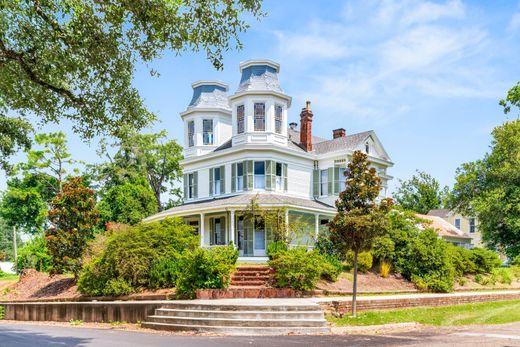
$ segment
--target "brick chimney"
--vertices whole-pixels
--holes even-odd
[[[342,137],[346,137],[346,132],[344,128],[333,129],[333,139],[339,138]]]
[[[300,146],[308,152],[311,152],[313,147],[312,144],[312,119],[313,115],[310,104],[310,100],[306,102],[306,107],[302,109],[300,116],[300,122],[301,126],[300,133]]]

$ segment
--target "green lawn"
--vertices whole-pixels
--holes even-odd
[[[14,274],[7,274],[5,273],[0,276],[0,282],[3,281],[9,281],[18,280],[19,276],[20,275]]]
[[[328,320],[339,326],[353,325],[357,326],[368,325],[376,325],[393,323],[412,322],[435,325],[455,325],[478,324],[500,324],[520,321],[520,300],[514,300],[512,301],[506,301],[466,304],[442,307],[416,308],[382,311],[362,312],[355,318],[348,317],[338,318],[329,316]]]

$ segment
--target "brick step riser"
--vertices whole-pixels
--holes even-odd
[[[267,285],[267,283],[262,281],[254,281],[240,282],[236,282],[232,281],[231,284],[231,286],[240,287],[266,287]]]
[[[238,321],[230,319],[218,319],[204,318],[200,319],[192,318],[185,318],[161,316],[148,316],[147,322],[163,323],[168,324],[191,325],[205,326],[222,327],[230,326],[251,327],[322,327],[327,324],[324,320],[272,320],[268,319],[262,320],[258,319],[248,320],[243,319]]]
[[[319,311],[314,312],[310,311],[306,312],[301,312],[297,311],[293,312],[267,312],[227,311],[197,311],[175,310],[155,309],[155,316],[179,317],[184,318],[208,318],[249,319],[283,319],[287,320],[308,319],[323,320],[324,318],[323,312]]]
[[[252,273],[236,272],[231,275],[233,276],[250,277],[266,276],[268,277],[272,275],[269,273],[256,273],[258,272]]]
[[[238,312],[245,311],[265,311],[269,312],[306,311],[316,311],[320,309],[320,307],[316,305],[282,305],[278,306],[274,305],[270,306],[256,305],[221,305],[213,304],[209,305],[187,304],[171,303],[173,304],[168,304],[162,305],[162,308],[172,309],[189,310],[195,310],[200,311],[204,310],[211,311],[234,311]]]
[[[238,267],[234,270],[238,272],[244,271],[251,272],[255,271],[266,272],[270,272],[271,270],[271,268],[267,267]]]
[[[326,334],[330,333],[330,329],[327,327],[321,327],[315,328],[311,327],[301,328],[296,327],[290,328],[259,328],[237,327],[220,327],[198,326],[192,326],[174,325],[155,323],[147,322],[143,322],[141,327],[152,329],[174,331],[192,331],[216,333],[222,333],[227,335],[250,336],[268,336],[277,335],[300,334]]]

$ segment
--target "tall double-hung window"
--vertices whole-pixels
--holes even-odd
[[[326,169],[320,171],[320,195],[323,196],[327,196],[328,194],[328,178],[329,180],[328,174],[328,170]]]
[[[189,121],[188,124],[188,145],[189,147],[193,147],[194,145],[194,121]]]
[[[275,108],[275,132],[279,134],[283,133],[282,132],[283,110],[282,106],[278,105],[276,105]]]
[[[237,133],[239,134],[244,133],[245,127],[245,110],[244,105],[241,105],[237,106]]]
[[[254,188],[257,189],[265,189],[265,162],[263,161],[255,161],[254,164]]]
[[[283,179],[283,168],[282,163],[277,162],[276,164],[275,173],[275,178],[276,190],[279,191],[283,191],[284,186]]]
[[[213,121],[212,119],[211,119],[204,119],[203,122],[203,144],[206,145],[212,145],[214,142]]]
[[[263,103],[255,103],[254,106],[254,131],[265,131],[265,104]]]
[[[222,179],[221,175],[221,171],[220,167],[213,169],[213,178],[214,176],[213,183],[213,189],[214,195],[220,195],[221,193],[221,179]]]
[[[240,191],[239,192],[244,190],[244,166],[242,162],[240,162],[236,164],[236,191]]]

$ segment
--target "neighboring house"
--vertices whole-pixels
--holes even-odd
[[[472,238],[466,233],[457,228],[442,218],[437,216],[418,214],[415,215],[418,217],[429,222],[421,225],[418,227],[425,228],[431,227],[438,233],[439,237],[457,246],[468,248],[472,248]]]
[[[466,217],[454,211],[447,209],[435,209],[428,212],[428,216],[434,216],[439,217],[443,219],[462,231],[463,232],[468,234],[472,239],[472,243],[473,247],[483,247],[484,245],[482,244],[480,231],[478,230],[477,219],[473,217]]]
[[[286,222],[298,218],[305,221],[309,234],[300,243],[310,243],[335,214],[334,202],[344,187],[344,171],[353,151],[360,150],[368,154],[371,165],[376,168],[384,187],[380,196],[386,196],[387,182],[393,178],[386,173],[393,164],[373,130],[350,135],[342,128],[332,130],[330,139],[314,136],[312,132],[313,121],[320,122],[319,115],[314,116],[309,101],[300,113],[300,125],[294,123],[288,124],[288,111],[291,106],[291,97],[284,93],[278,81],[279,64],[268,60],[249,60],[240,64],[241,80],[235,93],[228,96],[228,85],[218,81],[199,81],[192,84],[193,96],[186,110],[180,114],[184,124],[185,159],[181,162],[184,172],[184,204],[149,217],[147,221],[157,220],[169,216],[180,216],[201,235],[201,247],[233,243],[238,247],[241,257],[265,257],[267,245],[273,237],[262,223],[248,226],[241,214],[254,196],[258,196],[258,204],[262,207],[281,207],[287,209]],[[332,123],[347,122],[347,117],[337,116]]]

